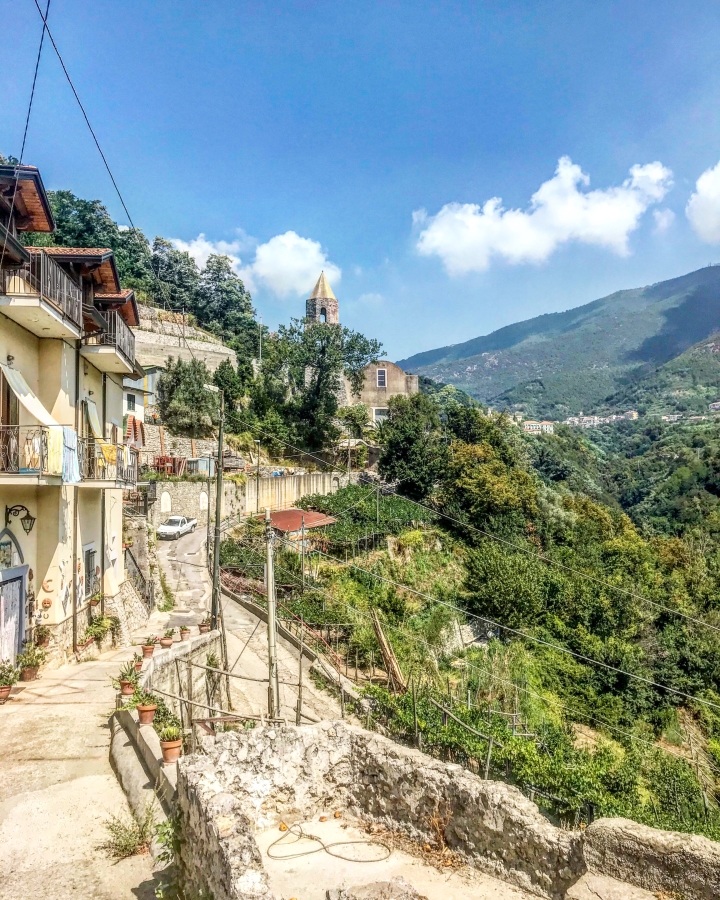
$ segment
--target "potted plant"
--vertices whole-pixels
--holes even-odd
[[[151,693],[138,688],[135,693],[135,707],[138,713],[139,725],[151,725],[158,707],[157,698]]]
[[[17,681],[20,674],[18,669],[8,660],[0,660],[0,705],[5,703],[11,691],[12,687]]]
[[[163,637],[159,640],[161,647],[166,649],[171,647],[173,643],[173,639],[175,628],[166,630]]]
[[[199,624],[199,630],[202,635],[210,631],[211,623],[211,619],[208,613]]]
[[[133,696],[137,684],[138,676],[135,667],[134,661],[130,659],[121,669],[117,678],[111,678],[113,686],[120,689],[121,695],[126,696]]]
[[[41,648],[45,648],[48,646],[51,634],[50,628],[45,625],[39,625],[34,630],[34,639],[37,646]]]
[[[177,761],[181,754],[182,750],[182,735],[179,727],[172,725],[164,727],[160,732],[159,736],[163,759],[164,764],[170,764]]]
[[[181,641],[189,641],[190,637],[190,628],[186,625],[182,625],[180,628],[180,633]]]
[[[96,593],[90,597],[90,604],[92,607],[96,607],[100,603],[101,599],[101,597],[100,593]]]
[[[147,637],[146,641],[142,645],[143,656],[146,660],[152,657],[158,638],[152,635]]]
[[[26,645],[25,650],[17,656],[17,665],[20,670],[20,680],[25,681],[31,681],[36,679],[39,667],[45,662],[46,654],[44,650],[32,645]]]
[[[134,653],[133,662],[135,667],[135,671],[139,674],[142,670],[144,657],[140,654]]]

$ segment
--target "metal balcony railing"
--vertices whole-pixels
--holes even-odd
[[[40,251],[33,251],[29,262],[17,267],[0,270],[0,294],[11,296],[38,296],[51,305],[67,320],[80,329],[82,322],[82,290],[47,253]]]
[[[48,428],[41,426],[25,426],[3,425],[0,429],[0,474],[48,474],[49,449],[48,444]]]
[[[92,437],[78,439],[78,447],[79,465],[81,477],[84,481],[112,481],[125,484],[136,484],[138,472],[138,454],[136,450],[106,441],[101,442]]]
[[[88,334],[83,338],[83,342],[88,345],[102,345],[115,347],[127,361],[130,365],[134,365],[135,359],[135,336],[120,315],[115,311],[110,310],[102,314],[107,326],[104,330]]]

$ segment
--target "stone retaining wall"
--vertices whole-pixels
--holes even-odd
[[[181,759],[178,769],[178,805],[183,831],[180,870],[188,892],[207,892],[217,900],[271,900],[272,896],[253,832],[282,822],[303,822],[325,809],[345,807],[353,814],[365,816],[403,830],[417,841],[433,840],[432,815],[447,818],[444,841],[473,867],[543,897],[558,900],[588,871],[611,876],[649,890],[680,891],[687,900],[710,900],[720,895],[720,845],[701,837],[663,832],[619,819],[599,819],[583,832],[555,828],[519,790],[500,782],[485,781],[456,765],[444,763],[363,729],[339,721],[312,726],[269,726],[222,734],[204,741],[204,754]]]

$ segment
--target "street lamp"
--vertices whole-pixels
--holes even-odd
[[[211,392],[220,394],[220,403],[216,484],[216,500],[213,560],[213,572],[211,614],[211,629],[216,630],[219,610],[220,576],[220,554],[221,520],[223,460],[224,394],[217,386],[210,384],[205,384],[205,389]]]
[[[35,523],[36,518],[32,516],[27,508],[23,505],[18,504],[11,507],[6,506],[5,517],[5,526],[7,527],[10,523],[10,516],[18,517],[23,510],[25,514],[20,520],[23,528],[27,535],[30,533]]]

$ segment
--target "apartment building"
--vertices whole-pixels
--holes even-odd
[[[540,421],[528,420],[523,423],[523,429],[526,433],[535,434],[543,433],[554,434],[554,423],[550,421]]]
[[[0,166],[0,516],[0,658],[13,659],[39,623],[51,628],[51,648],[62,659],[77,648],[96,602],[117,597],[125,578],[122,542],[122,490],[136,486],[138,452],[123,443],[123,377],[143,377],[135,361],[134,338],[129,326],[138,323],[134,292],[121,289],[112,251],[104,248],[24,247],[18,239],[20,231],[53,233],[53,217],[39,171],[31,166]]]

